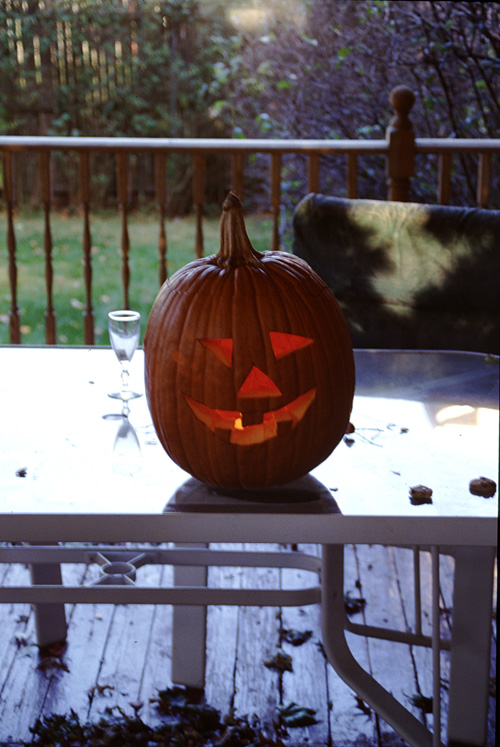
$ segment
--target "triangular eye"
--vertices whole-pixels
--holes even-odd
[[[215,338],[211,339],[201,339],[200,341],[203,346],[207,349],[221,362],[228,367],[232,367],[233,342],[232,338]]]
[[[270,332],[269,334],[275,358],[279,360],[281,358],[289,354],[297,351],[308,346],[314,342],[312,338],[281,332]]]

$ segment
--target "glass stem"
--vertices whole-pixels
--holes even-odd
[[[121,372],[121,378],[122,392],[128,392],[129,388],[129,373],[127,365],[123,362],[121,362],[122,369]]]

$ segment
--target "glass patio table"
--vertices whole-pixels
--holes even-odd
[[[174,604],[173,680],[200,686],[204,676],[204,616],[207,604],[288,604],[321,603],[324,648],[334,668],[410,745],[440,745],[439,658],[442,647],[451,649],[447,745],[485,745],[486,735],[493,579],[497,540],[498,496],[489,498],[469,492],[470,480],[483,476],[498,480],[498,357],[459,352],[355,350],[357,386],[351,420],[355,428],[326,461],[306,477],[280,491],[265,491],[270,503],[230,491],[216,491],[193,480],[170,460],[156,440],[145,396],[131,403],[128,421],[120,417],[120,403],[106,396],[116,385],[119,374],[116,358],[109,348],[1,346],[0,351],[0,443],[0,562],[29,562],[32,585],[0,588],[0,602],[29,602],[35,605],[39,645],[66,637],[64,602]],[[343,547],[350,543],[395,545],[430,549],[433,569],[433,635],[427,638],[421,631],[388,631],[347,622],[343,594]],[[356,663],[347,646],[344,630],[433,647],[434,724],[432,733]],[[316,584],[302,590],[218,589],[207,587],[207,565],[252,565],[300,567],[320,576]],[[439,638],[439,553],[452,554],[455,559],[452,643]],[[322,546],[321,559],[296,553],[210,551],[210,543],[314,543]],[[135,569],[146,561],[173,564],[177,573],[173,588],[141,587],[134,583]],[[101,567],[101,581],[86,587],[63,586],[59,564],[67,562],[98,562]],[[113,444],[123,445],[123,423],[136,434],[140,449],[123,462]],[[139,349],[131,364],[131,381],[136,388],[143,385],[143,351]],[[411,503],[408,489],[422,484],[433,489],[431,502]],[[122,552],[109,543],[136,543],[138,547]]]

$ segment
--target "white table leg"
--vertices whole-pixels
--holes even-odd
[[[322,545],[322,619],[323,645],[329,661],[341,678],[405,739],[414,747],[431,747],[433,741],[431,732],[368,673],[355,660],[347,644],[344,627],[346,613],[344,605],[344,549],[342,545]]]
[[[449,747],[483,747],[486,743],[487,734],[488,692],[490,661],[493,579],[495,549],[488,547],[458,547],[455,552],[455,572],[453,606],[448,728]]]
[[[65,640],[67,635],[67,627],[64,604],[56,603],[38,603],[33,605],[35,615],[36,633],[38,646],[45,647]],[[62,585],[62,577],[60,565],[56,563],[30,564],[30,576],[32,585]],[[57,545],[57,543],[45,543],[46,545],[51,544]]]
[[[203,689],[205,685],[206,639],[206,606],[181,605],[173,607],[172,656],[172,682],[190,687]],[[174,586],[206,586],[208,573],[206,566],[174,566]],[[208,543],[177,543],[176,547],[207,548]]]

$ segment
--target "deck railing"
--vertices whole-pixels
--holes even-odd
[[[169,153],[188,153],[193,159],[193,201],[196,221],[195,256],[203,256],[203,221],[206,161],[209,154],[224,154],[231,162],[231,188],[242,197],[245,157],[251,154],[268,154],[270,158],[270,197],[273,226],[271,246],[278,250],[280,241],[279,224],[282,199],[281,188],[282,156],[286,154],[302,154],[307,160],[307,191],[320,192],[320,159],[325,155],[345,156],[347,160],[346,196],[357,198],[358,157],[366,155],[378,155],[385,158],[389,200],[408,201],[416,154],[435,154],[439,158],[437,203],[449,204],[453,155],[466,153],[476,155],[478,160],[477,205],[487,209],[490,197],[492,155],[500,153],[500,139],[476,139],[415,138],[409,114],[414,102],[414,93],[404,85],[392,90],[390,101],[395,113],[384,140],[314,140],[127,138],[45,137],[0,136],[3,165],[3,193],[7,224],[6,241],[10,290],[9,335],[11,344],[21,343],[21,323],[17,300],[17,268],[14,220],[16,205],[14,160],[17,152],[26,151],[38,154],[39,166],[40,198],[44,215],[45,288],[46,292],[45,337],[47,344],[56,344],[56,315],[53,302],[51,153],[58,151],[78,153],[79,202],[81,206],[83,226],[82,250],[85,299],[83,314],[83,341],[87,346],[95,343],[93,308],[90,217],[91,193],[90,153],[109,152],[116,156],[117,199],[121,220],[121,277],[124,309],[129,307],[130,268],[129,263],[130,244],[128,229],[129,207],[129,158],[131,154],[153,153],[155,172],[155,200],[159,214],[158,271],[160,285],[167,277],[167,246],[165,226],[167,205],[166,158]]]

